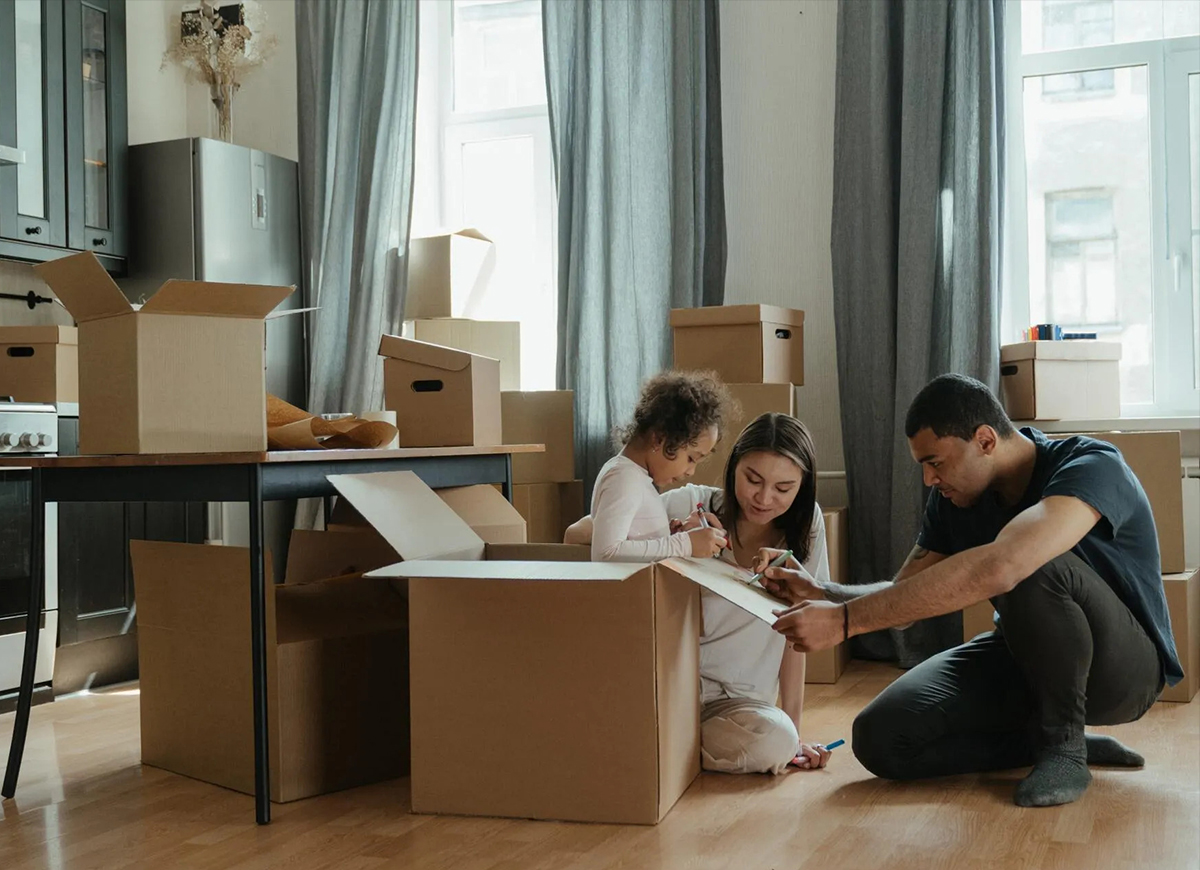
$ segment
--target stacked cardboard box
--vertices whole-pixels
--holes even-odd
[[[1111,419],[1120,417],[1120,389],[1119,362],[1121,355],[1121,343],[1090,340],[1030,341],[1001,346],[1001,396],[1008,414],[1014,420],[1062,420]]]
[[[533,543],[561,543],[567,527],[584,515],[583,484],[575,475],[573,391],[546,391],[530,392],[508,391],[501,394],[503,441],[510,444],[539,443],[546,445],[544,453],[513,456],[513,504],[528,523],[528,540]]]
[[[16,402],[39,403],[78,403],[78,328],[62,326],[37,326],[33,327],[0,327],[0,396],[11,396]]]

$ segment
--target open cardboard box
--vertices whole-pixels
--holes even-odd
[[[704,586],[770,623],[780,602],[739,579],[737,570],[715,560],[673,559],[651,565],[589,562],[585,546],[485,544],[439,497],[409,472],[330,477],[335,487],[406,561],[367,575],[409,582],[412,742],[412,808],[416,812],[645,824],[660,822],[699,772],[699,586]]]

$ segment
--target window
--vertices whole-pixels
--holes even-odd
[[[518,320],[521,324],[521,382],[525,390],[554,389],[557,369],[557,297],[554,266],[555,197],[545,80],[540,0],[421,0],[421,54],[418,90],[416,167],[412,233],[419,236],[444,228],[473,227],[489,237],[496,246],[496,266],[485,292],[460,314],[477,320]]]
[[[1200,195],[1196,170],[1200,135],[1200,4],[1193,0],[1007,0],[1007,31],[1020,37],[1007,41],[1007,219],[1003,341],[1018,341],[1022,327],[1050,321],[1069,331],[1087,331],[1122,344],[1121,379],[1123,413],[1127,416],[1164,416],[1200,413],[1200,340]]]

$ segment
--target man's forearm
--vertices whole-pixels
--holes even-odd
[[[892,627],[910,624],[919,620],[956,611],[985,598],[1002,593],[1008,585],[1000,552],[995,545],[986,545],[965,551],[935,564],[899,583],[871,585],[877,590],[855,599],[848,613],[849,635],[855,635]]]
[[[892,580],[870,584],[850,586],[831,582],[817,584],[826,600],[841,603],[852,600],[887,589],[893,585]]]

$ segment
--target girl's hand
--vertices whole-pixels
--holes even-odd
[[[802,742],[798,754],[790,764],[802,770],[815,770],[825,768],[831,756],[831,752],[822,744],[806,744]]]
[[[726,532],[717,528],[698,528],[688,532],[691,543],[691,556],[700,558],[716,556],[727,546]]]

